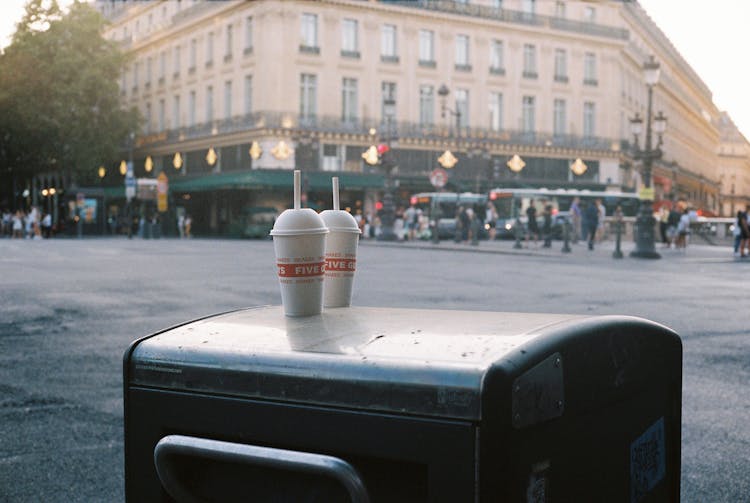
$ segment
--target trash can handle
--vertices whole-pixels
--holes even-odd
[[[220,461],[259,466],[333,477],[345,487],[351,498],[352,503],[369,503],[369,497],[360,475],[352,465],[337,457],[313,453],[221,441],[182,435],[168,435],[159,441],[154,450],[154,462],[161,483],[170,496],[182,503],[199,502],[180,481],[172,461],[175,455],[198,457]]]

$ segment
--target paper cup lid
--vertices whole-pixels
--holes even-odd
[[[273,236],[285,236],[315,234],[326,234],[328,230],[322,218],[313,210],[309,208],[305,208],[297,210],[288,209],[281,213],[274,223],[274,227],[270,233]]]
[[[349,212],[341,210],[324,210],[320,215],[325,224],[330,231],[360,233],[362,233],[354,217]]]

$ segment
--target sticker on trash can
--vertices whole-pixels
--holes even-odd
[[[637,503],[645,496],[664,478],[666,470],[666,460],[665,437],[664,418],[662,417],[653,424],[639,437],[630,445],[631,503]]]

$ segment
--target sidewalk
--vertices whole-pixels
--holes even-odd
[[[441,240],[439,245],[426,240],[386,242],[373,239],[364,239],[360,241],[360,246],[369,246],[386,247],[478,253],[540,257],[567,257],[612,258],[616,243],[612,240],[607,240],[595,244],[594,250],[588,250],[586,241],[580,241],[576,244],[570,243],[570,253],[562,253],[563,241],[554,240],[550,248],[542,247],[543,242],[539,241],[538,245],[531,243],[527,246],[525,242],[521,242],[522,248],[516,250],[514,240],[497,240],[493,241],[481,240],[475,245],[468,243],[456,243],[452,240]],[[728,261],[741,260],[733,258],[731,246],[715,246],[704,244],[691,244],[684,250],[668,249],[657,243],[656,250],[663,259],[697,259],[724,260]],[[624,259],[630,259],[629,254],[635,247],[635,243],[629,241],[621,243],[621,249]]]

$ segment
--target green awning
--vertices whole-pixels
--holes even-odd
[[[197,176],[173,176],[169,181],[170,191],[183,192],[195,192],[221,190],[247,190],[268,188],[292,190],[293,182],[293,172],[289,170],[266,170],[260,169],[251,171],[223,173],[219,173]],[[331,188],[331,177],[338,176],[341,189],[349,189],[382,188],[384,184],[382,175],[344,172],[302,172],[303,184],[307,184],[308,190],[325,190]]]

